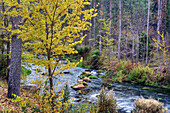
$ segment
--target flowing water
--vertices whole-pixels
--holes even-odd
[[[159,101],[165,104],[163,105],[168,108],[170,111],[170,95],[166,94],[158,93],[148,90],[144,89],[144,86],[140,86],[128,84],[112,83],[110,89],[114,89],[114,92],[117,99],[117,107],[122,110],[120,111],[123,113],[130,113],[134,108],[135,107],[134,102],[135,99],[141,98],[142,95],[144,97],[147,98],[151,97]],[[72,73],[64,74],[62,75],[64,76],[56,76],[57,79],[54,79],[54,87],[59,81],[62,82],[58,85],[58,89],[54,89],[57,91],[58,91],[68,82],[70,92],[70,96],[73,98],[75,98],[75,102],[81,101],[91,101],[95,102],[97,101],[97,97],[102,87],[101,86],[103,82],[101,78],[95,79],[90,79],[93,80],[89,83],[88,84],[89,89],[92,91],[85,95],[81,95],[70,87],[77,83],[77,79],[79,79],[79,75],[86,70],[86,69],[78,67],[73,67],[69,70],[65,70],[68,72],[68,71]],[[35,76],[33,75],[38,75],[35,71],[36,68],[40,68],[39,66],[31,65],[31,68],[25,65],[23,65],[27,68],[32,70],[32,74],[28,76],[26,80],[21,82],[23,82],[26,84],[30,84],[32,79],[33,80],[35,81],[37,79],[42,80],[46,80],[47,77],[40,78],[40,76]],[[90,72],[95,76],[98,76],[95,69]],[[39,73],[41,74],[46,72],[48,71],[44,68],[42,68],[42,72]],[[103,74],[105,73],[100,73]]]

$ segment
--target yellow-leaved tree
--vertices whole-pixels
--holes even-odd
[[[18,38],[21,38],[24,50],[22,54],[24,57],[24,61],[37,65],[45,66],[48,71],[47,75],[50,82],[50,93],[51,97],[54,93],[53,82],[53,75],[62,75],[61,71],[77,65],[76,63],[71,63],[67,60],[68,64],[63,64],[62,62],[58,62],[67,54],[73,54],[78,52],[72,47],[82,42],[86,35],[83,36],[82,31],[85,31],[89,29],[92,24],[88,22],[90,18],[94,17],[98,14],[94,14],[94,9],[82,10],[85,6],[91,3],[86,0],[18,0],[5,0],[6,5],[10,8],[8,12],[4,12],[3,15],[8,15],[12,17],[18,17],[22,19],[19,24],[16,25],[17,29],[12,29],[12,25],[7,28],[7,31],[11,32],[11,35],[18,34]],[[53,98],[51,100],[52,110],[55,111],[54,106],[55,106]],[[83,37],[78,41],[74,41],[75,39],[81,37]],[[80,17],[84,17],[81,20]]]

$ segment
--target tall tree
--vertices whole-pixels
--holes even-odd
[[[18,34],[16,33],[15,32],[12,36],[11,44],[12,42],[11,50],[11,54],[10,69],[8,79],[8,94],[7,94],[9,98],[14,98],[14,95],[13,94],[20,96],[20,85],[21,69],[21,56],[22,50],[21,51],[22,44],[21,46],[22,42],[22,41],[19,37],[18,39]],[[19,15],[15,15],[17,16],[10,17],[10,21],[12,24],[12,30],[14,31],[19,29],[18,26],[21,20],[21,16],[20,18]],[[20,0],[17,0],[17,3],[20,4]],[[13,8],[17,10],[17,8],[15,7]]]
[[[137,3],[138,1],[137,0],[135,1],[135,5],[136,15],[135,13],[136,23],[137,32],[136,39],[137,37],[136,41],[137,39],[136,43],[137,41],[136,52],[136,63],[138,66],[139,54],[139,37],[140,39],[139,27],[138,14],[138,7],[137,9],[138,5]]]
[[[94,16],[93,21],[93,35],[94,39],[93,44],[95,47],[96,41],[96,18]],[[93,0],[93,8],[95,9],[96,5],[96,0]],[[95,10],[94,11],[95,14]]]
[[[147,24],[147,38],[146,51],[146,66],[148,63],[148,46],[149,32],[149,23],[150,9],[150,0],[148,0],[148,11]]]
[[[118,60],[120,63],[120,50],[121,36],[121,15],[122,17],[121,12],[121,0],[119,0],[119,33],[118,46]]]
[[[112,39],[112,0],[109,0],[109,12],[110,24],[109,33],[110,31],[109,39]],[[111,55],[111,51],[112,53],[111,48],[110,46],[109,48],[109,52],[110,50],[109,55],[109,60],[110,62]]]
[[[104,9],[103,11],[104,0],[101,0],[101,1],[100,5],[101,4],[100,8],[101,6],[100,13],[100,31],[99,29],[100,33],[99,46],[100,53],[102,54],[102,31],[101,33],[102,28],[102,24],[103,20],[102,21],[103,17],[103,15],[104,11],[103,13]]]
[[[91,30],[92,30],[90,25],[89,37],[89,49],[91,46],[91,40],[92,34]],[[93,6],[92,1],[92,0],[90,2],[90,9],[92,9],[92,4]],[[90,23],[92,23],[92,17],[90,20]]]
[[[160,28],[161,18],[162,13],[161,15],[162,11],[162,7],[161,9],[162,1],[163,0],[158,0],[158,17],[157,28],[157,32],[160,32]],[[160,35],[158,33],[157,37],[157,40],[160,41]],[[158,54],[159,48],[157,45],[157,58],[158,60],[158,56],[159,52]]]

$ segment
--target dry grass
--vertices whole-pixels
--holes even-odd
[[[134,101],[136,102],[134,102],[136,106],[136,111],[135,109],[136,113],[165,113],[163,112],[167,113],[168,109],[167,111],[167,108],[163,109],[164,104],[158,101],[151,98],[149,99],[144,99],[143,97],[141,98]]]
[[[116,98],[115,99],[113,90],[110,90],[107,94],[107,89],[106,88],[102,88],[100,92],[100,94],[97,102],[98,112],[101,113],[109,112],[110,113],[117,113]]]

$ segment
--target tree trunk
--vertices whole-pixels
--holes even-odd
[[[91,27],[90,25],[89,37],[89,49],[91,46],[91,38],[92,34],[91,31]],[[90,9],[92,9],[92,1],[90,1]],[[90,19],[90,23],[92,23],[92,19]]]
[[[110,29],[109,33],[110,31],[109,39],[112,39],[112,0],[109,0],[109,12],[110,24],[110,28],[109,31]],[[110,46],[112,45],[109,45],[109,63],[111,59],[111,47]]]
[[[104,0],[101,0],[101,8],[100,12],[101,10],[100,17],[100,33],[99,46],[100,53],[102,56],[102,34],[101,29],[102,31],[102,26],[103,12],[103,8]]]
[[[119,34],[118,47],[118,60],[120,63],[120,50],[121,36],[121,0],[119,0]]]
[[[21,72],[21,62],[22,46],[22,40],[17,38],[17,34],[16,34],[12,36],[12,41],[11,56],[10,67],[8,81],[8,95],[7,93],[8,98],[14,98],[14,97],[13,93],[14,94],[18,96],[20,96],[20,88]],[[18,25],[21,19],[20,17],[11,17],[12,29],[13,30],[15,30],[17,25]],[[18,4],[20,3],[20,0],[17,0]]]
[[[95,27],[96,23],[95,17],[93,17],[93,27],[94,37],[93,35],[94,39],[93,44],[95,47],[96,43],[96,27],[95,29],[96,25]],[[96,6],[96,1],[94,0],[93,1],[93,5],[94,11]],[[94,12],[95,14],[95,11]]]
[[[133,38],[132,41],[132,62],[131,60],[133,66],[134,60],[134,54],[135,50],[134,52],[135,40],[134,33],[132,25],[132,23],[130,21],[131,33]]]
[[[150,9],[150,0],[148,0],[148,13],[147,26],[147,38],[146,51],[146,66],[148,63],[148,45],[149,31],[149,23]]]
[[[159,0],[158,1],[158,17],[157,28],[157,32],[160,32],[160,28],[161,18],[161,2],[163,1]],[[159,48],[157,45],[157,60],[159,56],[159,54],[158,56],[159,52],[158,54]],[[157,40],[158,41],[160,41],[160,35],[158,33]]]
[[[138,16],[137,8],[138,4],[137,6],[137,0],[135,2],[135,7],[136,13],[135,18],[136,16],[136,22],[137,26],[136,24],[137,28],[137,35],[136,39],[137,37],[137,41],[136,44],[137,42],[136,51],[136,65],[138,65],[139,55],[139,38],[140,36],[139,29]]]
[[[20,96],[20,85],[21,69],[21,57],[22,49],[21,51],[22,44],[21,46],[22,41],[21,39],[17,39],[17,35],[13,35],[12,38],[12,42],[11,55],[10,68],[8,82],[8,98],[14,98],[13,94],[18,95],[16,96]]]

